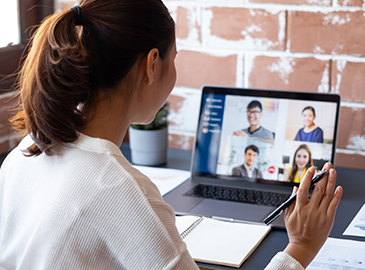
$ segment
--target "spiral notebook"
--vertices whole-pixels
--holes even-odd
[[[245,260],[249,257],[269,232],[271,227],[260,224],[256,224],[233,222],[218,220],[206,217],[189,215],[183,216],[176,216],[176,226],[184,242],[186,243],[188,251],[195,261],[199,262],[222,265],[239,268]]]

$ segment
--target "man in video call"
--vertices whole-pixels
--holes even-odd
[[[259,169],[254,167],[254,163],[255,163],[259,154],[259,150],[257,146],[253,145],[250,145],[246,147],[244,155],[245,159],[245,162],[241,165],[233,168],[232,171],[232,175],[235,176],[242,176],[252,178],[262,178],[262,174],[260,170]]]
[[[247,108],[247,119],[250,125],[249,127],[244,129],[240,130],[234,132],[233,135],[240,136],[249,137],[253,137],[265,139],[274,139],[274,133],[266,129],[260,125],[260,120],[263,114],[262,110],[262,106],[260,102],[256,100],[252,100],[248,105]]]

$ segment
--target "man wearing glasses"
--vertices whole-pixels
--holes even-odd
[[[274,139],[275,135],[276,134],[266,129],[260,125],[260,119],[263,115],[262,110],[262,106],[260,102],[256,100],[253,100],[248,104],[247,109],[247,119],[250,125],[249,127],[244,129],[240,130],[234,132],[233,135],[240,136],[249,137],[253,137],[265,139]]]

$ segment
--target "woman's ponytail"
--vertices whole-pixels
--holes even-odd
[[[89,88],[88,81],[88,57],[87,52],[81,41],[81,28],[74,26],[77,15],[74,11],[70,10],[48,17],[37,30],[33,38],[30,51],[20,72],[18,85],[20,90],[20,110],[11,120],[14,128],[32,136],[36,144],[28,148],[28,155],[38,155],[44,151],[49,154],[52,147],[58,143],[71,142],[77,138],[77,130],[84,124],[85,118],[82,112],[78,109],[79,105],[87,100]]]
[[[19,74],[19,80],[20,98],[18,112],[11,121],[15,129],[31,135],[35,141],[34,145],[28,148],[28,155],[38,155],[43,152],[50,153],[55,145],[75,141],[79,132],[88,120],[85,115],[92,116],[92,111],[99,98],[118,90],[117,85],[125,78],[137,61],[152,49],[157,48],[162,59],[166,59],[175,41],[175,24],[168,11],[161,0],[79,0],[79,6],[49,17],[40,25],[32,40],[30,51]],[[122,94],[129,96],[129,89]]]

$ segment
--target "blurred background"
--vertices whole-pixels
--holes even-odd
[[[340,119],[335,162],[335,166],[358,168],[365,168],[365,16],[365,0],[180,0],[163,0],[176,23],[178,56],[176,62],[178,76],[176,86],[169,98],[171,112],[169,116],[169,147],[192,150],[193,146],[200,101],[200,93],[202,85],[214,85],[329,93],[335,93],[341,96]],[[13,113],[11,109],[16,100],[16,91],[9,91],[16,77],[7,75],[15,72],[21,62],[24,49],[35,26],[46,16],[52,13],[68,9],[76,4],[77,0],[0,0],[0,87],[0,155],[5,154],[17,145],[18,141],[9,127],[8,120]]]

